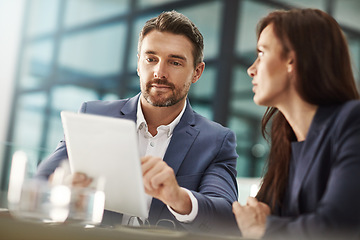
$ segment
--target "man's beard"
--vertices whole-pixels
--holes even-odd
[[[187,84],[184,84],[183,88],[177,90],[174,84],[169,82],[165,79],[156,79],[146,83],[145,89],[142,93],[146,101],[150,104],[157,107],[169,107],[175,105],[186,97],[191,83]],[[155,95],[150,93],[151,92],[152,84],[166,85],[167,86],[171,89],[172,95],[168,97],[164,97],[162,93],[155,93]]]

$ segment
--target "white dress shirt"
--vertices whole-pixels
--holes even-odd
[[[141,95],[138,102],[137,113],[137,120],[136,122],[138,135],[140,156],[141,157],[150,155],[151,156],[155,156],[163,159],[166,151],[170,142],[174,129],[179,122],[185,110],[186,106],[186,101],[183,108],[179,115],[168,125],[162,125],[157,128],[157,134],[153,137],[149,131],[148,132],[148,127],[142,111],[140,100]],[[192,210],[190,214],[186,215],[182,215],[177,213],[168,206],[169,211],[173,214],[178,221],[185,222],[190,222],[194,220],[197,215],[198,211],[198,204],[197,200],[194,196],[189,190],[185,189],[189,195],[192,203]],[[150,209],[152,198],[151,196],[146,194],[147,197],[148,209]]]

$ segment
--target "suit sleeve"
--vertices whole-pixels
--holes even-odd
[[[34,177],[37,179],[47,180],[49,177],[55,170],[60,164],[63,160],[68,160],[68,157],[66,148],[66,144],[64,140],[61,140],[53,154],[52,154],[45,160],[41,162]]]
[[[197,230],[208,232],[227,233],[227,234],[240,235],[232,210],[232,203],[237,200],[236,166],[237,155],[236,152],[236,141],[234,133],[229,130],[224,137],[219,151],[215,159],[211,163],[204,173],[200,184],[199,191],[192,191],[192,192],[198,201],[198,214],[194,221],[190,224],[181,224],[188,229],[193,227]]]
[[[335,134],[331,137],[332,145],[331,154],[333,159],[325,191],[315,211],[300,215],[296,217],[287,217],[269,216],[267,220],[266,234],[266,238],[273,239],[287,239],[296,236],[296,239],[319,239],[319,237],[329,239],[359,239],[360,233],[360,206],[359,202],[360,196],[360,116],[360,109],[358,108],[347,115],[341,115],[341,118],[347,118],[340,125],[335,124]]]
[[[59,143],[54,152],[45,160],[41,162],[37,169],[37,171],[34,177],[37,179],[40,179],[47,180],[49,177],[55,170],[60,164],[63,160],[68,161],[68,157],[65,140],[64,139],[59,142]],[[87,103],[83,103],[80,108],[79,112],[85,112]]]

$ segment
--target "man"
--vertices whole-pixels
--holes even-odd
[[[230,229],[238,232],[232,210],[232,202],[237,201],[236,168],[236,143],[234,133],[228,129],[201,116],[193,111],[187,98],[188,92],[192,83],[197,82],[204,70],[205,65],[203,61],[203,37],[194,24],[182,14],[172,11],[163,13],[147,22],[140,33],[138,48],[138,65],[137,72],[140,78],[141,93],[134,97],[123,100],[106,102],[102,101],[87,102],[82,105],[81,112],[130,119],[136,122],[139,139],[140,154],[142,158],[143,179],[145,190],[149,197],[150,210],[148,219],[151,224],[156,224],[164,220],[172,220],[178,229],[209,231],[223,231],[229,233]],[[53,155],[39,166],[37,176],[47,178],[58,165],[61,159],[67,158],[65,142],[62,141]],[[74,176],[81,182],[90,181],[86,176],[78,174]]]

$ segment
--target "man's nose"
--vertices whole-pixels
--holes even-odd
[[[163,78],[167,78],[168,76],[168,70],[165,62],[161,61],[160,60],[156,66],[155,65],[154,72],[154,78],[162,79]]]

